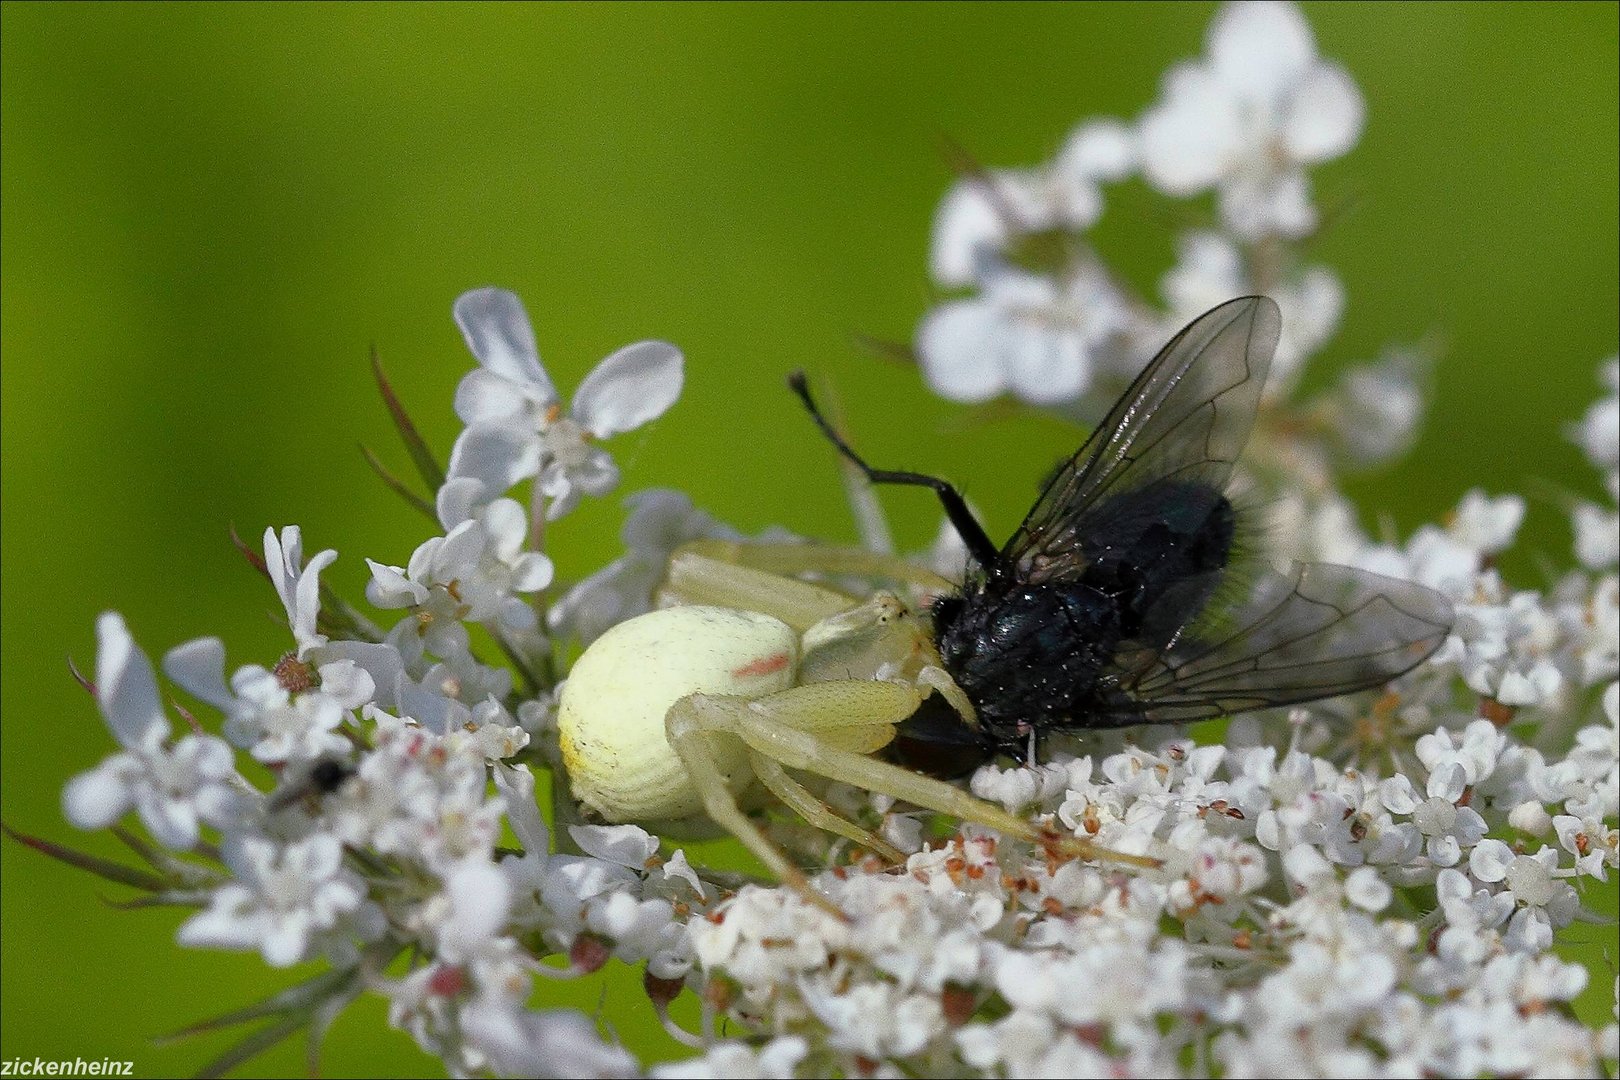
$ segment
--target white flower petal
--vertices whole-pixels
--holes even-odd
[[[684,359],[679,349],[664,341],[643,341],[621,348],[598,364],[580,385],[574,396],[571,412],[575,419],[598,438],[605,438],[639,427],[663,414],[679,398],[684,378]]]
[[[512,426],[476,424],[465,429],[458,438],[452,449],[447,474],[450,478],[469,477],[480,480],[493,495],[503,493],[520,480],[537,474],[540,467],[540,440],[536,433]]]
[[[1312,67],[1293,90],[1289,108],[1282,124],[1282,136],[1289,155],[1297,161],[1312,164],[1334,159],[1348,152],[1359,139],[1365,121],[1365,106],[1359,89],[1346,71],[1335,64],[1321,63]]]
[[[1000,365],[994,359],[997,332],[1002,324],[990,302],[981,298],[944,303],[927,314],[918,329],[916,346],[925,378],[935,393],[949,400],[970,403],[989,400],[1007,388]]]
[[[494,768],[494,780],[507,808],[507,817],[515,834],[523,846],[525,855],[543,858],[549,853],[549,832],[540,813],[535,794],[535,778],[526,765],[509,765],[498,762]]]
[[[1469,869],[1475,878],[1488,883],[1500,882],[1507,876],[1508,868],[1513,864],[1515,857],[1511,848],[1504,842],[1494,839],[1485,839],[1475,846],[1468,857]]]
[[[369,602],[377,607],[386,609],[410,606],[422,603],[428,598],[426,588],[411,581],[397,568],[366,559],[372,573],[372,579],[366,584],[366,594]]]
[[[1344,884],[1346,898],[1358,907],[1370,912],[1382,911],[1392,900],[1392,890],[1390,884],[1371,867],[1363,866],[1352,871],[1346,878]]]
[[[266,527],[263,539],[263,549],[267,572],[275,589],[285,606],[291,607],[293,585],[302,564],[301,547],[301,529],[297,526],[286,526],[279,535],[273,527]]]
[[[690,864],[682,849],[677,849],[663,867],[663,875],[665,879],[676,878],[686,881],[697,895],[703,899],[707,898],[706,890],[695,870]]]
[[[1235,105],[1214,81],[1206,69],[1193,65],[1180,65],[1167,74],[1160,102],[1143,114],[1138,131],[1141,166],[1150,184],[1167,195],[1187,197],[1207,188],[1225,173],[1241,145],[1240,121]]]
[[[501,562],[510,563],[519,556],[528,531],[528,516],[522,505],[510,498],[501,498],[492,502],[482,511],[481,519],[489,541],[490,549]]]
[[[1432,799],[1438,799],[1449,804],[1455,804],[1467,786],[1466,772],[1462,764],[1454,762],[1438,767],[1429,777],[1427,783],[1427,794]]]
[[[492,494],[483,481],[471,476],[461,476],[447,479],[436,495],[436,513],[441,524],[447,531],[476,516],[483,505],[489,501]]]
[[[956,182],[941,202],[934,219],[930,258],[931,273],[938,283],[947,287],[960,287],[974,284],[986,253],[1000,249],[1007,241],[1007,225],[995,203],[986,193],[983,179],[965,178]]]
[[[480,560],[488,545],[488,536],[480,520],[468,520],[450,530],[434,548],[427,579],[436,584],[447,584],[452,581],[475,574]]]
[[[286,605],[289,623],[298,647],[298,656],[302,659],[310,649],[326,644],[327,638],[317,632],[320,604],[319,573],[338,558],[335,550],[327,549],[311,558],[298,575],[294,596]]]
[[[423,728],[440,735],[462,727],[471,721],[471,711],[467,706],[417,684],[403,671],[396,679],[395,694],[401,716],[416,720]]]
[[[532,606],[515,596],[507,596],[499,602],[496,617],[500,624],[508,630],[520,633],[532,630],[538,625],[538,616]]]
[[[1280,173],[1255,174],[1239,173],[1221,183],[1218,194],[1218,208],[1225,227],[1244,241],[1254,242],[1272,234],[1290,237],[1304,237],[1316,227],[1316,212],[1309,199],[1309,186],[1303,172],[1297,166]]]
[[[1084,122],[1070,134],[1057,158],[1058,167],[1092,180],[1120,180],[1129,175],[1136,165],[1136,148],[1134,136],[1130,129],[1119,120],[1101,119]]]
[[[391,644],[350,641],[337,641],[330,643],[321,650],[321,657],[324,662],[350,661],[369,675],[375,687],[374,694],[376,704],[384,708],[393,708],[397,704],[392,693],[397,677],[402,670],[404,662],[397,648]]]
[[[121,760],[120,756],[111,759],[96,768],[73,777],[63,789],[62,805],[64,816],[80,829],[101,829],[113,824],[134,806],[134,794],[119,775],[115,764]]]
[[[173,850],[189,850],[196,844],[199,834],[199,823],[195,805],[189,800],[171,797],[152,788],[149,788],[136,794],[136,806],[144,826],[159,843]]]
[[[318,669],[321,681],[320,689],[322,694],[332,699],[341,709],[350,710],[358,709],[374,697],[376,685],[371,674],[352,660],[338,660],[333,662],[321,664]]]
[[[440,926],[440,943],[450,949],[453,956],[470,957],[496,937],[504,926],[511,903],[511,883],[496,865],[470,856],[451,872],[445,884],[445,891],[451,901],[452,913]]]
[[[228,710],[235,704],[235,697],[227,686],[224,673],[225,647],[219,638],[208,637],[187,642],[175,647],[165,654],[162,663],[163,669],[168,678],[196,697],[221,710]]]
[[[639,871],[645,869],[647,861],[657,852],[659,841],[637,825],[608,826],[586,825],[569,825],[569,834],[585,853],[610,863]]]
[[[479,368],[467,373],[458,384],[454,398],[454,412],[466,425],[481,424],[515,424],[521,426],[527,423],[531,404],[539,404],[542,414],[547,404],[554,404],[555,397],[545,398],[535,389]]]
[[[470,350],[483,368],[516,383],[525,385],[537,399],[548,403],[559,400],[554,385],[541,364],[529,317],[520,299],[509,290],[487,287],[463,293],[455,302],[453,312]]]
[[[1014,332],[1003,335],[1009,379],[1013,393],[1023,400],[1039,405],[1055,405],[1078,398],[1090,381],[1090,364],[1083,344],[1077,334],[1056,331],[1032,321],[1016,320],[1008,328]]]
[[[553,579],[554,569],[552,562],[545,554],[537,552],[530,552],[518,556],[512,563],[512,583],[511,587],[514,592],[533,592],[547,587]]]
[[[577,487],[564,483],[551,490],[548,494],[549,501],[546,510],[546,520],[551,521],[559,519],[569,513],[583,500],[584,491]]]
[[[1260,0],[1249,3],[1232,3],[1220,8],[1209,27],[1207,41],[1211,63],[1224,85],[1265,99],[1276,95],[1302,75],[1316,59],[1315,39],[1302,13],[1293,4],[1276,0]]]
[[[162,709],[153,668],[148,657],[134,642],[121,615],[107,611],[98,618],[98,646],[96,676],[97,702],[114,736],[124,747],[135,748],[148,741],[154,729],[166,736],[172,728]]]

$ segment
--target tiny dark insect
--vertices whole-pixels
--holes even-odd
[[[280,811],[300,802],[315,800],[334,793],[344,786],[357,773],[353,767],[337,759],[328,757],[319,759],[310,765],[299,775],[284,779],[283,785],[272,796],[266,806],[272,811]]]
[[[934,490],[971,556],[961,593],[937,598],[932,607],[934,636],[944,667],[973,702],[980,721],[976,730],[934,695],[900,730],[891,749],[903,763],[941,777],[960,775],[1000,753],[1025,762],[1041,734],[1195,720],[1336,696],[1381,685],[1426,660],[1446,638],[1454,617],[1447,598],[1423,586],[1332,563],[1296,564],[1284,575],[1243,558],[1242,520],[1228,492],[1236,459],[1249,438],[1281,325],[1276,303],[1253,295],[1221,304],[1189,324],[1150,362],[1079,450],[1053,475],[1012,539],[998,549],[952,485],[931,475],[870,468],[819,413],[800,372],[789,381],[827,437],[871,482],[925,486]]]

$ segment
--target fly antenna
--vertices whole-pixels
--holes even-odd
[[[949,519],[975,561],[982,567],[992,567],[999,553],[957,489],[945,480],[920,473],[874,469],[852,448],[824,417],[810,393],[804,372],[800,370],[789,374],[788,381],[790,388],[800,399],[824,435],[842,455],[860,469],[870,483],[921,486],[932,489],[939,499]]]

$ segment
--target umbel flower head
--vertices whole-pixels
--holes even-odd
[[[680,397],[684,360],[673,344],[642,340],[603,359],[566,403],[542,365],[523,303],[502,288],[466,292],[452,310],[476,363],[455,392],[462,429],[443,472],[407,420],[399,421],[427,491],[408,496],[436,525],[357,567],[325,549],[307,558],[298,528],[269,529],[251,560],[283,603],[286,650],[227,670],[225,644],[205,637],[169,649],[160,667],[196,712],[181,712],[119,614],[101,616],[93,697],[110,735],[110,756],[66,782],[62,809],[79,829],[113,828],[139,866],[20,837],[153,903],[188,908],[178,944],[256,953],[279,974],[264,1000],[201,1027],[252,1025],[222,1061],[243,1059],[275,1033],[320,1037],[359,993],[381,995],[391,1025],[460,1076],[1613,1076],[1620,1025],[1582,1010],[1592,974],[1566,948],[1572,925],[1614,917],[1589,909],[1620,860],[1620,598],[1614,360],[1601,370],[1605,395],[1566,432],[1588,455],[1608,496],[1570,507],[1575,541],[1556,574],[1525,584],[1500,572],[1528,506],[1521,495],[1481,490],[1445,495],[1410,537],[1369,536],[1338,482],[1343,469],[1384,462],[1408,449],[1423,418],[1424,356],[1396,348],[1302,401],[1298,378],[1352,310],[1338,278],[1304,251],[1318,223],[1308,169],[1351,150],[1363,125],[1363,99],[1346,70],[1320,57],[1303,13],[1289,3],[1227,4],[1210,27],[1205,56],[1175,66],[1139,117],[1084,120],[1051,162],[1008,168],[966,163],[936,216],[930,269],[946,295],[917,322],[918,382],[957,402],[1012,398],[1088,426],[1191,311],[1257,291],[1277,301],[1284,332],[1242,476],[1275,558],[1338,563],[1437,589],[1457,615],[1433,657],[1373,692],[1243,715],[1218,730],[1142,727],[1048,740],[1036,761],[986,763],[961,784],[1011,817],[999,831],[928,813],[887,793],[768,768],[760,776],[795,814],[771,803],[746,820],[804,869],[798,889],[705,865],[648,822],[587,823],[570,796],[558,721],[561,688],[582,649],[666,601],[685,555],[744,544],[743,533],[669,488],[628,494],[622,547],[560,572],[545,544],[582,500],[614,491],[621,474],[601,442],[664,416]],[[1170,200],[1214,191],[1214,215],[1175,237],[1157,296],[1139,295],[1087,240],[1107,208],[1106,185],[1136,174]],[[682,1060],[638,1062],[608,1022],[556,1004],[550,986],[632,964]],[[839,549],[836,572],[773,587],[824,601],[832,589],[941,591],[938,569],[962,573],[962,537],[882,583],[862,574],[880,552]],[[690,991],[700,1005],[701,1030],[680,1028],[668,1007]],[[755,556],[820,550],[768,529]],[[912,677],[909,657],[888,658],[863,685]],[[861,495],[856,508],[869,537],[887,536],[879,511]],[[1128,862],[1073,857],[1075,843],[1140,857]],[[836,836],[803,823],[836,815],[849,826]],[[311,963],[291,988],[280,969]]]

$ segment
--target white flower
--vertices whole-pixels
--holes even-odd
[[[171,729],[159,698],[155,675],[148,656],[136,645],[120,615],[108,611],[99,618],[96,699],[111,732],[125,749],[67,783],[62,796],[64,815],[81,829],[107,828],[133,808],[156,841],[173,849],[191,849],[198,841],[200,823],[222,828],[234,822],[245,808],[247,784],[237,775],[230,747],[218,738],[193,732],[170,744]]]
[[[1475,878],[1488,883],[1501,883],[1515,908],[1502,938],[1507,945],[1525,952],[1544,952],[1552,946],[1553,931],[1570,924],[1579,906],[1579,899],[1573,888],[1560,878],[1565,873],[1558,870],[1557,848],[1544,847],[1533,855],[1516,855],[1504,842],[1488,839],[1480,842],[1469,857],[1469,870]]]
[[[979,284],[984,270],[1005,257],[1021,236],[1057,230],[1080,232],[1094,224],[1103,212],[1099,181],[1124,179],[1135,167],[1134,133],[1115,120],[1091,120],[1075,128],[1054,162],[1028,169],[990,169],[959,179],[942,201],[935,217],[930,262],[935,281],[948,288]]]
[[[352,779],[325,799],[323,819],[332,833],[350,845],[368,847],[381,854],[414,859],[430,867],[451,866],[470,855],[488,855],[500,834],[504,801],[487,796],[486,756],[477,735],[457,729],[441,736],[416,723],[396,718],[371,705],[363,713],[372,725],[373,750],[361,757]]]
[[[1499,554],[1511,546],[1524,517],[1526,507],[1524,498],[1516,495],[1508,495],[1492,498],[1479,489],[1473,489],[1466,493],[1451,517],[1447,529],[1461,544],[1485,554]]]
[[[1177,242],[1177,264],[1161,279],[1161,291],[1171,307],[1163,320],[1151,330],[1152,341],[1163,342],[1199,315],[1236,296],[1263,291],[1278,303],[1281,313],[1280,335],[1264,392],[1267,400],[1280,400],[1290,390],[1304,361],[1321,348],[1337,329],[1345,304],[1344,288],[1334,273],[1324,266],[1309,265],[1283,281],[1255,282],[1239,246],[1229,236],[1207,231],[1186,232]]]
[[[302,561],[301,530],[296,526],[287,526],[278,536],[273,528],[266,528],[263,540],[266,569],[286,611],[298,650],[298,659],[303,660],[310,650],[326,645],[328,638],[316,632],[320,603],[319,573],[337,558],[337,551],[327,549],[312,557],[306,565]]]
[[[652,1074],[660,1080],[701,1080],[712,1077],[721,1080],[791,1080],[798,1075],[797,1068],[810,1049],[806,1039],[799,1036],[780,1036],[757,1048],[741,1042],[720,1042],[709,1047],[703,1056],[655,1067]]]
[[[568,1010],[533,1011],[500,999],[474,1002],[461,1012],[460,1025],[472,1047],[476,1048],[498,1076],[553,1078],[592,1078],[633,1077],[639,1072],[635,1058],[621,1046],[605,1042],[589,1019],[580,1013]]]
[[[367,599],[380,608],[412,607],[418,614],[418,635],[431,640],[427,649],[442,657],[457,656],[466,651],[466,632],[461,622],[495,622],[510,631],[527,631],[536,625],[536,613],[518,594],[538,591],[550,584],[554,569],[545,554],[523,550],[528,523],[523,509],[515,500],[500,498],[478,509],[474,517],[450,523],[446,536],[431,538],[418,547],[404,570],[367,560],[373,575],[367,586]]]
[[[663,414],[677,399],[683,383],[683,359],[679,350],[664,341],[644,341],[624,347],[603,360],[582,382],[565,414],[557,390],[541,364],[528,316],[515,293],[488,287],[463,294],[455,303],[455,318],[481,367],[464,377],[456,393],[456,412],[468,427],[457,440],[450,459],[448,477],[477,479],[489,495],[499,495],[525,477],[537,477],[538,491],[548,499],[547,516],[554,519],[566,513],[586,494],[603,495],[618,483],[618,471],[609,455],[591,442],[637,428]]]
[[[1252,241],[1273,233],[1292,238],[1309,234],[1317,222],[1302,167],[1337,158],[1359,139],[1365,109],[1358,89],[1343,68],[1318,58],[1310,28],[1293,4],[1265,2],[1228,5],[1220,10],[1208,31],[1208,60],[1178,65],[1164,79],[1160,101],[1142,117],[1140,128],[1141,163],[1149,182],[1169,195],[1188,196],[1216,185],[1223,222],[1241,238]]]
[[[1425,410],[1424,391],[1419,379],[1426,359],[1411,350],[1391,349],[1377,362],[1355,367],[1344,373],[1337,387],[1323,398],[1321,405],[1343,450],[1353,463],[1362,465],[1381,463],[1401,456],[1415,443]]]
[[[337,731],[355,711],[373,699],[376,688],[369,674],[346,659],[323,664],[316,671],[319,683],[294,692],[288,682],[309,679],[308,665],[285,661],[273,672],[255,664],[238,668],[227,685],[224,676],[225,648],[218,638],[204,638],[181,644],[164,655],[164,671],[174,682],[226,714],[225,734],[235,745],[247,747],[258,761],[277,764],[346,755],[353,745]]]
[[[1606,868],[1620,867],[1620,830],[1595,817],[1578,817],[1571,815],[1558,815],[1551,820],[1562,848],[1575,856],[1575,866],[1578,873],[1595,877],[1601,881],[1606,881]]]
[[[216,889],[209,906],[182,925],[177,935],[181,944],[231,949],[257,949],[271,966],[285,967],[307,958],[322,943],[337,945],[331,933],[346,929],[364,941],[381,931],[381,912],[368,902],[361,882],[343,867],[343,848],[334,836],[318,835],[283,847],[262,838],[246,838],[226,848],[226,858],[237,879]]]
[[[1563,638],[1555,613],[1548,611],[1538,593],[1520,592],[1502,599],[1500,580],[1492,573],[1480,575],[1475,594],[1458,604],[1452,634],[1432,662],[1455,664],[1470,690],[1510,706],[1534,706],[1555,703],[1564,690],[1565,677],[1551,658]]]
[[[1415,745],[1416,755],[1430,771],[1428,794],[1455,800],[1461,797],[1464,788],[1478,784],[1490,776],[1508,745],[1508,737],[1487,720],[1475,720],[1460,734],[1449,729],[1442,728],[1420,738]]]
[[[1612,570],[1620,559],[1620,512],[1608,510],[1591,503],[1577,503],[1572,512],[1572,523],[1575,534],[1575,549],[1577,557],[1583,565],[1592,570]]]
[[[918,329],[916,346],[925,377],[936,394],[955,401],[981,402],[1005,392],[1036,405],[1056,405],[1077,399],[1090,384],[1099,353],[1120,344],[1119,338],[1131,323],[1125,302],[1101,269],[1083,266],[1060,280],[1002,265],[985,275],[979,296],[946,302],[927,314]]]
[[[1427,839],[1427,857],[1437,866],[1451,866],[1458,863],[1464,850],[1471,848],[1483,838],[1487,830],[1487,824],[1478,812],[1467,806],[1455,805],[1452,801],[1439,797],[1430,797],[1411,810],[1413,821]],[[1450,771],[1454,774],[1461,772],[1460,766],[1453,765]]]
[[[1592,405],[1581,421],[1571,432],[1571,437],[1583,450],[1592,464],[1605,472],[1611,497],[1620,499],[1620,359],[1610,358],[1603,366],[1601,379],[1609,390],[1609,394]]]

